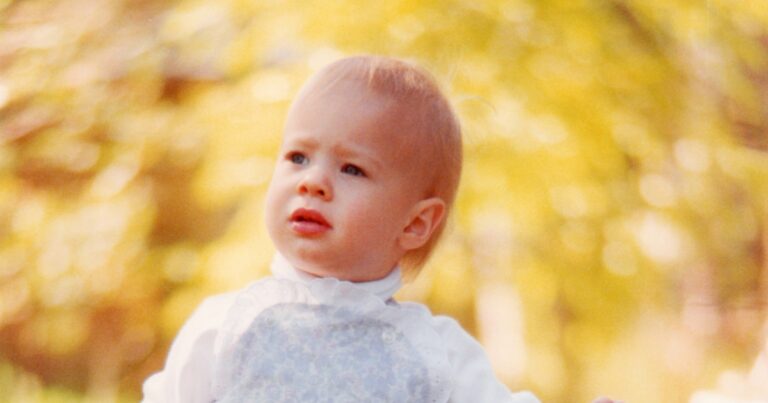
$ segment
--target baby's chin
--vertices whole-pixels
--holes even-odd
[[[323,270],[318,270],[312,267],[307,267],[306,265],[302,265],[299,267],[293,265],[296,269],[303,273],[311,276],[320,278],[331,277],[337,277],[333,275],[333,274]]]
[[[328,268],[323,266],[317,266],[319,265],[308,263],[310,264],[305,264],[293,265],[296,269],[304,273],[315,277],[322,278],[335,278],[341,280],[354,281],[353,276],[343,270],[341,270],[337,267]]]
[[[288,262],[295,269],[312,276],[324,278],[329,277],[352,282],[364,282],[377,280],[385,277],[392,272],[397,265],[397,256],[386,260],[380,259],[376,256],[366,255],[353,257],[351,253],[332,253],[327,246],[318,248],[313,245],[303,245],[299,243],[290,243],[288,244],[277,244],[277,250]]]
[[[330,277],[339,278],[338,269],[339,265],[335,265],[327,262],[323,262],[321,258],[312,254],[304,253],[300,255],[296,254],[281,252],[282,254],[294,268],[306,274],[316,277]],[[334,266],[337,270],[333,270]]]

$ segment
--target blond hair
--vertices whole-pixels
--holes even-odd
[[[366,55],[345,58],[332,63],[321,70],[305,85],[297,99],[307,92],[318,92],[332,91],[334,86],[341,82],[353,82],[394,103],[398,118],[410,138],[405,143],[413,149],[421,145],[421,150],[429,150],[428,155],[419,154],[420,166],[427,176],[426,181],[425,197],[439,197],[445,202],[446,208],[444,217],[426,244],[417,249],[407,252],[400,262],[404,274],[415,276],[430,256],[443,232],[456,195],[462,167],[462,139],[459,121],[449,102],[430,73],[424,69],[411,63],[387,57]]]

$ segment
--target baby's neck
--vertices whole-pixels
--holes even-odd
[[[383,278],[377,280],[361,282],[350,282],[386,300],[390,298],[402,287],[401,271],[398,265],[387,275]],[[273,275],[278,278],[282,278],[302,283],[309,283],[313,281],[323,279],[296,268],[290,264],[286,258],[279,253],[275,253],[271,266],[271,270]],[[337,280],[341,282],[346,280]]]

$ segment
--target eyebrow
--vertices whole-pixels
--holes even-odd
[[[366,165],[370,165],[377,171],[383,168],[384,164],[376,155],[375,153],[366,151],[363,147],[357,147],[350,145],[339,144],[334,146],[331,150],[333,154],[342,159],[361,159]],[[296,148],[296,147],[310,151],[314,151],[320,148],[320,142],[311,136],[299,134],[282,146],[290,148]]]
[[[305,148],[311,150],[318,148],[318,141],[311,137],[307,136],[300,136],[302,137],[295,138],[285,143],[284,146],[296,147]]]
[[[333,150],[334,153],[343,159],[362,159],[367,164],[372,165],[374,170],[379,170],[384,166],[375,153],[369,152],[359,147],[343,145],[337,145]]]

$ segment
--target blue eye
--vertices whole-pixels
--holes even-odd
[[[360,168],[354,165],[350,164],[345,164],[341,169],[342,172],[349,175],[365,177],[366,176],[363,170]]]
[[[291,152],[287,157],[288,161],[289,160],[293,163],[298,165],[302,165],[306,163],[308,159],[305,155],[299,152]]]

